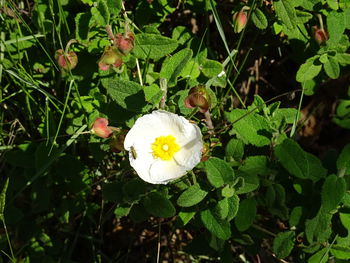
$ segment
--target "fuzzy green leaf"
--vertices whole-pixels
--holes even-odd
[[[292,29],[296,26],[295,21],[296,23],[296,13],[291,1],[289,0],[277,0],[279,1],[274,1],[273,4],[274,7],[277,15],[282,21],[286,26],[287,28]]]
[[[325,211],[329,212],[334,209],[336,209],[337,206],[342,199],[345,193],[346,189],[346,183],[344,179],[335,175],[331,175],[326,178],[326,179],[323,185],[322,190],[321,197],[322,195],[322,206]]]
[[[215,216],[215,213],[208,209],[206,210],[201,211],[200,216],[204,226],[214,235],[219,238],[225,240],[229,239],[231,236],[230,222],[223,220]]]
[[[265,118],[255,113],[249,113],[248,110],[236,109],[228,113],[226,113],[226,117],[230,122],[234,122],[232,131],[233,131],[241,138],[245,141],[254,145],[260,147],[270,144],[270,140],[271,136],[270,128]]]
[[[207,192],[201,189],[199,184],[197,183],[191,186],[182,193],[177,200],[177,204],[182,207],[190,207],[197,204],[203,200],[207,194]]]
[[[210,78],[213,77],[217,76],[218,74],[222,72],[223,68],[222,64],[214,60],[211,60],[207,59],[201,66],[200,64],[202,72],[205,76]]]
[[[291,252],[294,246],[295,231],[287,231],[285,232],[280,232],[275,238],[273,242],[273,251],[276,255],[278,259],[279,258],[281,259],[287,257]]]
[[[345,17],[343,12],[331,11],[327,16],[327,25],[329,36],[329,40],[327,41],[333,44],[338,44],[341,39],[345,30]]]
[[[347,176],[348,175],[350,174],[350,144],[347,144],[343,149],[338,158],[336,164],[337,164],[337,168],[339,171],[344,170],[344,172]]]
[[[322,209],[320,209],[318,213],[314,218],[306,220],[305,227],[305,232],[307,239],[309,243],[313,243],[315,241],[322,243],[322,242],[326,242],[330,236],[332,232],[332,230],[330,226],[331,224],[332,215]]]
[[[163,64],[160,73],[160,77],[168,80],[168,86],[171,87],[175,86],[177,83],[177,78],[180,74],[188,62],[192,57],[193,53],[192,50],[187,48],[180,51],[175,54],[169,58],[166,59]]]
[[[234,172],[232,168],[228,165],[228,163],[221,159],[215,157],[211,157],[208,161],[205,162],[205,167],[207,175],[207,177],[209,181],[214,187],[218,188],[225,184],[226,183],[232,182],[234,178]]]
[[[255,218],[256,214],[256,204],[257,206],[255,199],[251,198],[250,199],[246,199],[241,202],[236,216],[235,219],[235,224],[237,228],[240,232],[242,232],[248,229],[252,224]]]
[[[315,156],[311,154],[306,152],[294,141],[290,139],[285,139],[281,144],[277,145],[275,149],[275,153],[284,168],[291,174],[299,178],[306,179],[310,179],[316,181],[321,178],[325,176],[327,171],[322,165],[320,160]]]
[[[102,80],[103,87],[105,87],[109,96],[120,106],[125,109],[132,111],[141,111],[142,107],[146,104],[142,88],[138,83],[131,81],[117,79],[110,78]]]
[[[316,64],[314,63],[316,62],[315,59],[310,59],[300,66],[299,70],[297,71],[296,78],[297,81],[302,83],[308,80],[310,80],[317,76],[321,70],[322,69],[322,65],[320,63]]]
[[[328,59],[324,64],[324,69],[326,73],[330,78],[335,79],[339,77],[340,73],[340,68],[338,62],[335,58],[331,57],[328,57]]]
[[[258,8],[256,8],[252,14],[251,19],[255,26],[260,29],[266,29],[268,25],[268,22],[266,17],[262,11]]]
[[[149,194],[143,199],[143,204],[147,212],[153,215],[154,216],[165,218],[171,217],[175,215],[176,211],[174,206],[173,205],[169,200],[159,193],[155,192],[153,192]]]
[[[177,41],[160,35],[145,33],[136,34],[135,45],[133,52],[137,58],[143,59],[147,59],[147,58],[156,60],[163,57],[172,52],[176,49],[178,45]]]

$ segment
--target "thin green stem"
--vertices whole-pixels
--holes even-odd
[[[61,117],[59,122],[55,136],[50,149],[49,151],[49,155],[50,155],[54,146],[56,142],[57,137],[59,133],[63,120],[68,103],[68,99],[69,99],[72,87],[74,83],[74,80],[71,80],[69,86],[65,101],[63,110],[62,111]]]
[[[2,216],[1,220],[3,223],[3,227],[5,231],[6,238],[8,242],[8,245],[10,250],[11,256],[11,260],[12,262],[16,262],[15,255],[14,257],[13,249],[11,244],[9,235],[7,229],[7,228],[4,217]]]

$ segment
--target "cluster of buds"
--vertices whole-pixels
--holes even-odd
[[[184,102],[186,107],[189,108],[199,107],[200,112],[204,113],[208,111],[210,107],[211,104],[210,97],[207,90],[204,86],[197,86],[192,88],[191,88],[189,92],[187,97],[186,97]]]
[[[235,12],[233,16],[234,27],[234,31],[235,33],[239,33],[244,29],[246,25],[248,20],[247,7],[243,7],[240,12]]]
[[[121,66],[123,62],[122,57],[126,55],[133,49],[134,45],[135,35],[131,32],[129,32],[124,35],[119,33],[114,36],[110,36],[113,42],[113,45],[109,46],[106,47],[102,56],[98,62],[99,68],[104,71],[109,69],[110,66],[117,68]]]
[[[62,49],[58,49],[55,54],[55,58],[58,64],[61,69],[67,71],[71,70],[75,68],[78,62],[78,58],[75,52],[72,51],[66,52]]]
[[[314,40],[320,45],[325,44],[329,37],[328,38],[328,33],[322,28],[317,27],[319,26],[314,26],[313,28],[313,32]]]

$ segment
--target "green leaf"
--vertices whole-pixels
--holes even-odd
[[[245,159],[244,163],[239,168],[239,170],[244,172],[250,175],[266,175],[270,174],[270,170],[268,167],[268,160],[267,156],[263,155],[260,155],[256,156],[249,156],[249,157]]]
[[[91,14],[89,13],[80,13],[75,16],[76,29],[76,39],[82,41],[87,40],[88,38],[89,29],[89,25],[91,17]]]
[[[315,241],[322,243],[327,241],[330,236],[332,232],[332,230],[330,226],[331,224],[332,215],[326,212],[322,209],[320,209],[316,216],[314,218],[306,220],[305,227],[305,232],[307,239],[309,243],[313,243]]]
[[[289,224],[291,227],[296,226],[299,224],[302,217],[303,211],[303,207],[301,206],[297,206],[293,208],[290,214],[289,223]]]
[[[312,14],[308,12],[302,11],[296,9],[297,23],[300,24],[304,24],[308,22],[309,20],[313,18],[313,15]]]
[[[350,248],[345,246],[335,245],[333,245],[330,250],[331,252],[337,259],[348,260],[350,259]]]
[[[106,3],[111,14],[111,15],[118,16],[120,11],[121,11],[122,7],[122,0],[106,0]]]
[[[226,183],[229,183],[233,181],[235,175],[233,169],[224,160],[214,157],[213,157],[209,159],[209,160],[205,162],[205,167],[207,175],[207,177],[209,181],[214,187],[218,188],[222,186]]]
[[[326,179],[323,185],[322,190],[321,197],[322,195],[322,205],[323,209],[327,212],[329,212],[335,209],[342,199],[346,191],[346,183],[344,179],[335,175],[331,175],[326,178]]]
[[[322,249],[313,255],[308,259],[308,263],[324,263],[328,262],[329,256],[329,250],[328,248],[324,248]]]
[[[226,146],[225,150],[226,152],[226,156],[229,157],[233,157],[233,159],[238,161],[238,160],[242,159],[242,158],[244,154],[244,145],[242,141],[243,140],[235,139],[231,139]]]
[[[286,232],[282,232],[278,233],[273,242],[273,251],[276,255],[278,259],[279,258],[281,259],[287,257],[291,252],[294,246],[295,231],[286,231]]]
[[[155,105],[158,104],[163,96],[164,92],[160,90],[159,86],[156,84],[154,83],[149,86],[144,86],[144,88],[145,100],[150,103]]]
[[[177,200],[177,204],[182,207],[190,207],[197,204],[203,200],[207,194],[207,192],[201,189],[199,184],[197,183],[191,186],[182,193]]]
[[[314,59],[310,59],[312,60],[308,60],[303,64],[302,64],[297,72],[296,76],[296,80],[301,83],[312,79],[318,75],[322,68],[322,65],[318,63],[319,64],[315,64],[316,60]]]
[[[343,12],[331,11],[327,16],[327,27],[329,35],[329,39],[328,42],[332,44],[338,44],[341,39],[345,30],[345,17]]]
[[[160,77],[168,80],[168,86],[171,87],[175,86],[177,83],[177,78],[180,74],[188,62],[192,57],[193,54],[192,50],[187,48],[180,51],[175,54],[169,58],[166,59],[163,63],[162,68],[160,72]]]
[[[237,214],[235,218],[235,224],[237,228],[240,232],[242,232],[248,229],[253,224],[256,214],[256,204],[257,206],[255,199],[251,198],[243,200],[240,204],[239,207]]]
[[[138,58],[143,59],[147,59],[147,58],[156,60],[163,57],[172,52],[176,49],[178,45],[177,41],[160,35],[145,33],[136,34],[135,42],[135,46],[133,50],[134,55]]]
[[[266,17],[262,11],[258,8],[256,8],[253,12],[251,17],[252,21],[257,28],[262,29],[266,29],[268,25],[268,22]]]
[[[338,62],[335,58],[331,57],[328,57],[328,59],[324,64],[324,69],[326,73],[330,78],[335,79],[339,77],[340,73],[340,68]]]
[[[251,113],[247,110],[239,109],[234,110],[225,114],[229,122],[234,122],[232,131],[233,131],[241,138],[245,141],[254,145],[260,147],[270,144],[270,139],[272,135],[271,134],[269,125],[265,118],[255,113]]]
[[[336,53],[335,58],[338,62],[338,63],[347,65],[350,64],[350,54],[344,53]]]
[[[284,119],[287,124],[293,124],[294,121],[297,115],[297,110],[293,108],[280,108],[275,111],[273,115],[273,120],[277,122],[277,123],[281,123],[283,119]]]
[[[96,7],[92,7],[91,9],[91,13],[95,21],[99,26],[103,26],[104,27],[109,24],[110,16],[110,15],[107,4],[105,0],[99,0],[98,3]]]
[[[215,236],[221,239],[226,240],[230,238],[231,237],[231,233],[230,224],[228,221],[219,219],[215,215],[211,210],[207,209],[200,212],[201,221],[202,221],[204,226]]]
[[[195,59],[192,59],[187,63],[180,74],[180,76],[184,77],[185,78],[189,78],[192,80],[197,78],[200,74],[200,67],[198,63],[197,63]]]
[[[103,85],[106,89],[109,96],[120,106],[125,109],[132,111],[141,111],[142,107],[146,105],[145,99],[143,94],[142,87],[138,83],[126,80],[115,79],[111,78],[101,80]]]
[[[345,174],[348,175],[350,174],[350,144],[347,144],[343,149],[338,158],[336,163],[338,171],[340,171],[344,170]]]
[[[327,0],[327,3],[330,8],[334,10],[338,10],[339,6],[338,1],[336,0]]]
[[[339,213],[340,220],[343,226],[347,229],[349,234],[350,234],[350,214],[348,213]]]
[[[182,226],[184,226],[193,218],[196,213],[195,211],[188,211],[190,212],[184,211],[180,211],[178,214],[179,219],[181,220]]]
[[[277,0],[279,1],[274,1],[273,4],[274,7],[277,15],[287,27],[287,28],[292,29],[295,27],[296,15],[296,13],[291,1],[289,0]]]
[[[242,179],[243,181],[243,185],[237,190],[237,194],[242,194],[251,192],[255,190],[259,187],[259,177],[255,174],[248,174],[239,170],[237,173],[238,178]]]
[[[325,168],[322,166],[321,162],[318,158],[311,154],[306,152],[294,141],[290,139],[286,139],[280,144],[276,146],[275,150],[275,154],[278,159],[281,163],[284,168],[291,174],[299,178],[306,179],[310,179],[316,181],[321,178],[325,176],[327,172]]]
[[[0,196],[0,220],[3,220],[4,218],[4,212],[6,201],[6,193],[8,186],[9,182],[9,178],[7,176],[7,178],[2,189]]]
[[[229,200],[228,198],[224,198],[224,199],[218,201],[218,202],[214,208],[215,214],[218,218],[223,219],[224,219],[228,216],[229,210]]]
[[[239,203],[240,199],[239,199],[238,195],[234,194],[233,196],[228,198],[228,206],[229,204],[228,214],[226,218],[226,220],[231,221],[237,214],[239,207]]]
[[[201,69],[203,73],[206,77],[211,78],[216,76],[222,72],[223,68],[222,64],[216,61],[207,59],[201,66],[200,64]]]
[[[174,216],[176,212],[175,208],[171,202],[166,198],[164,196],[157,192],[153,192],[149,194],[143,199],[143,204],[147,212],[155,216],[159,217],[166,218]]]
[[[340,101],[336,110],[336,115],[333,120],[336,124],[343,128],[350,129],[350,100],[340,100]]]

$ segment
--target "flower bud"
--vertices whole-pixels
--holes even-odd
[[[108,126],[108,120],[104,118],[97,118],[94,122],[94,123],[91,130],[92,133],[102,138],[109,138],[112,134],[113,132],[111,128],[109,127]]]
[[[328,39],[328,33],[323,29],[321,29],[316,26],[314,27],[313,28],[313,33],[315,41],[320,45],[325,44],[325,43]]]
[[[246,25],[248,20],[247,13],[248,12],[243,11],[243,8],[241,11],[237,12],[233,15],[234,27],[234,31],[235,33],[239,33],[243,30]]]
[[[208,93],[205,87],[203,86],[196,86],[198,87],[193,87],[189,92],[188,96],[186,97],[184,102],[186,107],[189,108],[199,107],[200,112],[204,113],[207,112],[210,106],[210,98]]]
[[[103,55],[102,56],[98,62],[99,68],[104,71],[109,69],[110,65],[111,65],[116,68],[121,66],[123,62],[121,58],[121,55],[117,49],[112,46],[107,46],[104,51]]]
[[[65,70],[71,70],[75,68],[78,62],[78,58],[75,52],[71,51],[67,53],[64,52],[64,50],[60,49],[56,51],[55,56],[56,59],[58,64],[60,67],[61,68]]]
[[[134,35],[132,32],[128,32],[125,37],[121,33],[117,34],[114,40],[115,45],[123,54],[127,54],[133,49],[134,45],[135,36]]]

